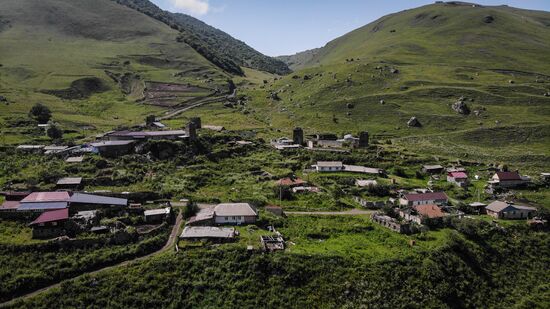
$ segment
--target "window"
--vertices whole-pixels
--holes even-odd
[[[229,217],[225,217],[225,221],[228,221],[229,219]]]

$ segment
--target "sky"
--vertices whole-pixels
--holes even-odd
[[[305,50],[324,46],[327,42],[388,14],[428,4],[434,3],[434,0],[429,1],[425,0],[150,0],[165,10],[189,14],[221,30],[246,43],[255,49],[269,56],[289,55]],[[474,2],[484,5],[498,5],[505,4],[511,6],[529,9],[550,11],[550,0],[479,0]]]

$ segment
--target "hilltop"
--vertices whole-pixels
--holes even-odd
[[[354,58],[401,63],[423,63],[468,66],[497,69],[503,68],[544,73],[548,69],[550,42],[550,13],[546,12],[519,9],[506,6],[488,6],[459,2],[448,2],[429,5],[388,15],[332,41],[325,46],[311,59],[305,63],[306,67],[344,61],[346,59]]]

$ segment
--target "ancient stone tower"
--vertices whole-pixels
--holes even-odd
[[[296,127],[298,128],[294,128],[293,133],[293,140],[294,144],[304,145],[304,133],[302,128]]]
[[[190,123],[191,122],[195,124],[195,128],[197,129],[201,129],[202,128],[201,119],[200,117],[194,117],[190,119]]]
[[[189,135],[190,140],[195,140],[197,138],[196,127],[196,126],[194,122],[189,122],[186,129],[187,131],[188,137]]]
[[[361,148],[365,148],[369,146],[369,133],[366,131],[364,131],[359,133],[359,147]]]

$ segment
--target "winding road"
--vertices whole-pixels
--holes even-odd
[[[114,265],[109,266],[93,271],[84,273],[80,275],[70,278],[40,289],[20,296],[13,299],[0,304],[0,308],[4,308],[13,305],[18,301],[33,297],[54,288],[58,287],[65,282],[71,281],[88,275],[93,275],[112,269],[123,266],[126,266],[132,263],[138,262],[146,259],[160,254],[174,248],[178,235],[180,231],[181,224],[183,220],[181,212],[177,217],[167,242],[162,248],[156,251],[146,255],[130,260],[125,261]]]

